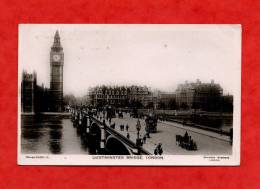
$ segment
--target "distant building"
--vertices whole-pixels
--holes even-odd
[[[156,100],[158,109],[176,109],[176,94],[173,92],[163,92],[159,91],[156,96],[157,96]]]
[[[222,104],[221,102],[222,108],[222,112],[233,112],[233,95],[227,94],[228,95],[223,95],[222,100]]]
[[[34,113],[35,109],[35,93],[37,78],[35,77],[37,77],[35,72],[32,74],[28,74],[27,72],[23,71],[22,75],[21,92],[21,111],[23,112],[27,112]]]
[[[42,85],[43,86],[38,86],[37,83],[37,75],[35,71],[31,74],[27,73],[28,72],[23,71],[22,75],[21,94],[21,110],[22,112],[33,113],[49,111],[49,90]]]
[[[37,75],[35,71],[31,74],[23,71],[22,75],[21,92],[21,111],[24,112],[36,113],[37,112],[47,112],[45,111],[59,112],[63,111],[63,72],[64,56],[63,49],[61,46],[60,39],[58,31],[55,34],[53,46],[51,47],[50,58],[51,73],[50,74],[51,78],[50,83],[50,89],[46,88],[42,85],[43,86],[37,86]]]
[[[223,90],[219,84],[214,83],[214,79],[209,83],[203,83],[199,80],[196,81],[198,82],[192,83],[188,83],[187,81],[183,84],[178,85],[176,92],[176,102],[178,107],[182,109],[201,109],[209,111],[219,111],[221,99],[223,95]]]
[[[132,101],[133,102],[139,102],[145,107],[150,103],[154,102],[153,101],[153,95],[151,91],[148,87],[144,86],[137,86],[133,85],[133,86],[128,87],[128,98],[130,105]]]
[[[119,87],[101,86],[96,86],[98,87],[91,88],[89,92],[89,94],[90,100],[92,105],[97,106],[111,105],[118,106],[125,106],[127,103],[127,88],[123,87]]]
[[[145,106],[150,102],[152,101],[152,95],[150,91],[147,87],[143,86],[96,86],[98,87],[94,87],[89,90],[89,97],[91,104],[95,106],[112,105],[117,107],[136,106],[136,105]]]

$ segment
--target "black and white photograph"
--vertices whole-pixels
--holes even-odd
[[[156,166],[195,165],[240,165],[241,63],[241,25],[233,24],[91,24],[19,24],[18,101],[18,164],[25,165],[148,165]]]

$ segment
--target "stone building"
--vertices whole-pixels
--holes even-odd
[[[132,101],[133,102],[139,102],[143,105],[142,106],[146,107],[149,103],[153,102],[153,95],[151,91],[148,87],[144,86],[138,86],[134,85],[129,87],[128,88],[128,98],[130,105]]]
[[[152,100],[152,96],[150,90],[145,86],[136,86],[132,85],[134,86],[98,86],[94,87],[89,90],[89,95],[90,103],[95,106],[112,105],[117,107],[140,106],[145,106]]]
[[[45,88],[42,84],[42,86],[38,86],[37,83],[37,76],[36,72],[31,73],[33,74],[28,73],[24,70],[22,74],[21,93],[21,111],[23,112],[30,113],[45,112],[49,111],[49,89]]]
[[[197,82],[191,83],[187,82],[187,81],[183,84],[178,85],[176,92],[176,103],[179,108],[184,109],[200,109],[210,111],[218,111],[220,107],[220,102],[223,95],[223,90],[219,84],[214,83],[214,79],[213,81],[212,79],[210,83],[203,83],[199,80],[195,81]]]
[[[23,112],[34,113],[35,111],[35,88],[36,90],[37,77],[35,72],[31,74],[27,73],[28,72],[23,71],[22,75],[21,92],[21,111]]]
[[[176,94],[173,92],[166,92],[158,91],[156,94],[157,99],[156,97],[157,107],[160,109],[176,109]]]
[[[50,89],[44,87],[44,85],[40,86],[37,85],[37,75],[34,71],[31,75],[24,70],[22,74],[21,93],[21,111],[24,112],[36,113],[37,112],[45,112],[49,111],[54,112],[59,112],[63,111],[63,74],[64,56],[63,49],[61,45],[58,31],[56,31],[54,38],[54,42],[51,48],[50,57],[50,65],[51,69],[50,78]]]

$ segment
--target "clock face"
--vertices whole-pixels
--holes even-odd
[[[57,62],[58,61],[61,59],[61,56],[56,54],[54,55],[53,56],[53,60]]]

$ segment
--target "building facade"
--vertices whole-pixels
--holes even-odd
[[[23,72],[22,76],[21,91],[21,111],[23,112],[30,113],[45,112],[49,111],[49,89],[44,87],[43,85],[38,87],[37,82],[37,75],[35,71],[31,74],[24,71]]]
[[[23,71],[22,75],[21,92],[21,111],[23,112],[34,113],[35,111],[35,88],[36,90],[37,77],[35,72],[31,74],[27,73],[28,72]]]
[[[165,92],[159,91],[156,93],[157,101],[156,99],[158,109],[176,109],[176,94],[173,92]]]
[[[203,83],[199,80],[197,80],[197,82],[192,83],[188,83],[187,81],[183,84],[178,85],[176,92],[176,103],[179,108],[184,109],[201,109],[209,111],[215,111],[219,110],[220,103],[223,95],[223,91],[222,87],[218,84],[214,83],[214,79],[209,83]]]
[[[139,107],[146,106],[152,99],[152,95],[150,90],[145,86],[98,86],[91,88],[89,91],[89,95],[90,103],[94,106],[99,106],[110,105],[118,107],[141,106]]]
[[[58,31],[55,33],[53,46],[51,47],[50,58],[50,65],[51,69],[50,78],[50,89],[46,88],[42,84],[41,86],[37,85],[37,75],[35,71],[31,74],[23,71],[22,75],[21,92],[21,111],[29,113],[46,112],[59,112],[63,111],[63,74],[64,56],[63,49],[61,45]]]

